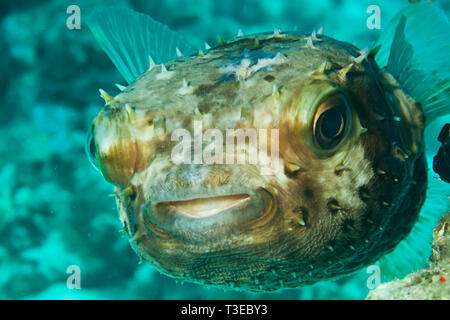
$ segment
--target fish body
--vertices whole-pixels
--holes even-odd
[[[114,97],[104,94],[106,104],[94,120],[88,145],[92,159],[106,180],[115,185],[115,194],[121,220],[131,245],[138,255],[169,276],[202,284],[254,291],[269,291],[306,285],[347,274],[377,261],[408,235],[417,220],[426,195],[427,167],[424,151],[425,110],[421,104],[405,92],[392,74],[380,68],[375,60],[375,51],[361,51],[353,45],[317,33],[306,34],[277,31],[240,37],[193,55],[174,59],[158,65],[151,61],[147,70]],[[263,163],[225,163],[226,156],[235,153],[235,149],[226,149],[227,133],[231,130],[269,132],[267,138],[277,137],[276,142],[263,152],[244,139],[243,145],[247,158],[256,153],[273,166],[270,174],[262,174]],[[219,162],[204,164],[207,146],[225,150]],[[186,149],[180,148],[180,135],[173,135],[179,129],[195,141]],[[209,128],[223,133],[223,137],[206,138]],[[180,163],[174,159],[187,153],[190,161]],[[271,163],[273,152],[279,157]],[[193,154],[200,149],[200,158]],[[267,137],[257,136],[259,142]]]

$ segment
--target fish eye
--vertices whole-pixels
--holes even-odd
[[[97,169],[98,169],[97,165],[96,156],[96,148],[94,136],[93,134],[94,130],[94,126],[92,125],[88,132],[86,139],[85,146],[85,151],[88,157],[91,164]]]
[[[349,115],[350,111],[347,101],[343,95],[340,94],[329,98],[320,105],[317,110],[313,120],[313,133],[315,140],[319,147],[325,150],[329,150],[337,146],[344,136],[347,130],[347,122],[350,117]]]

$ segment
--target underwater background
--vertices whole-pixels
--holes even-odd
[[[112,193],[112,188],[89,163],[84,151],[85,137],[91,122],[104,104],[97,91],[101,88],[114,95],[119,92],[114,83],[126,83],[96,42],[85,23],[90,12],[98,6],[118,5],[146,13],[184,35],[191,43],[202,49],[205,41],[212,45],[216,44],[219,36],[226,40],[234,38],[240,29],[246,34],[272,30],[276,27],[282,30],[296,30],[308,33],[323,26],[325,35],[356,44],[361,49],[373,46],[381,30],[367,28],[366,22],[370,14],[366,12],[369,5],[378,5],[381,10],[381,28],[385,27],[393,16],[409,3],[405,0],[318,0],[304,1],[282,0],[131,0],[75,1],[53,0],[13,1],[0,2],[0,109],[0,299],[364,299],[369,291],[367,283],[369,275],[366,268],[341,279],[319,283],[312,286],[264,294],[256,294],[204,287],[188,283],[181,283],[160,273],[145,262],[141,264],[120,230],[121,226]],[[429,166],[438,149],[437,134],[444,123],[449,121],[448,117],[431,124],[426,133]],[[81,29],[68,30],[66,8],[75,4],[81,9]],[[67,282],[72,270],[69,266],[78,266],[81,273],[80,289],[70,289]],[[429,178],[445,199],[450,193],[448,185],[435,179],[436,173]],[[449,15],[450,1],[435,1]]]

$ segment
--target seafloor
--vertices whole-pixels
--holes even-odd
[[[103,4],[118,4],[151,14],[156,19],[183,33],[192,43],[201,46],[205,40],[212,45],[216,43],[218,34],[225,39],[231,39],[241,29],[246,33],[273,30],[275,26],[285,30],[296,28],[300,31],[309,32],[323,26],[325,34],[357,44],[361,48],[372,46],[380,31],[366,28],[367,8],[370,4],[380,4],[382,28],[406,4],[406,0],[386,1],[318,0],[314,1],[222,0],[98,1],[29,0],[29,1],[0,1],[0,71],[0,137],[0,299],[206,299],[271,298],[296,299],[362,299],[368,294],[366,269],[340,280],[321,283],[309,287],[261,295],[207,288],[189,283],[181,284],[163,275],[145,263],[138,265],[138,259],[119,230],[121,228],[113,199],[107,195],[113,190],[90,165],[84,153],[84,139],[90,123],[103,104],[98,95],[98,87],[117,94],[116,84],[125,82],[95,41],[83,21],[93,7]],[[75,3],[81,8],[82,30],[69,30],[66,26],[66,7]],[[66,269],[72,265],[80,266],[81,273],[81,289],[69,289],[66,284],[68,276]],[[438,1],[446,11],[450,12],[450,1]],[[431,151],[435,150],[438,144],[430,142]]]

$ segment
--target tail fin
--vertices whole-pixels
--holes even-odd
[[[427,124],[441,116],[450,114],[450,64],[448,63],[450,55],[450,24],[448,18],[441,9],[430,3],[412,3],[398,14],[390,23],[381,35],[377,43],[380,48],[376,56],[377,63],[393,75],[400,84],[405,92],[423,105],[426,116]]]
[[[182,37],[164,25],[154,20],[149,16],[126,8],[112,7],[97,9],[89,16],[88,25],[101,47],[105,51],[116,67],[128,83],[134,81],[137,77],[148,69],[149,65],[149,55],[157,63],[163,63],[177,57],[177,53],[181,51],[188,55],[193,52],[192,48],[186,43]]]

